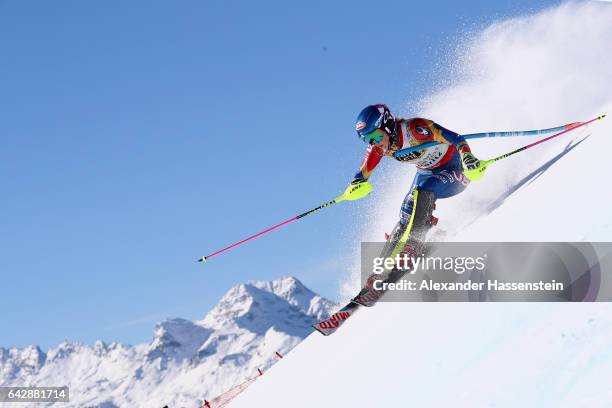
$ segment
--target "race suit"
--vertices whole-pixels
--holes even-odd
[[[361,165],[352,182],[355,183],[367,180],[384,155],[400,161],[416,164],[417,173],[402,204],[400,214],[400,224],[405,224],[410,218],[413,208],[413,192],[415,188],[432,193],[435,200],[451,197],[463,191],[470,182],[464,175],[460,155],[471,150],[462,136],[443,127],[430,120],[421,118],[414,118],[410,119],[397,119],[396,124],[396,136],[390,140],[389,150],[385,153],[380,147],[370,146]],[[411,152],[399,158],[394,157],[393,153],[402,149],[423,144],[432,141],[436,141],[441,143],[424,150]]]

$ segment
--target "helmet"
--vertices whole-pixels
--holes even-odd
[[[378,143],[382,139],[382,134],[371,134],[378,129],[382,129],[392,137],[395,138],[396,134],[395,127],[395,119],[386,105],[382,104],[377,104],[375,105],[370,105],[363,109],[359,114],[356,121],[356,130],[360,139],[370,144]]]

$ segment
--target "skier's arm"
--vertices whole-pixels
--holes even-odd
[[[367,180],[384,155],[383,150],[375,146],[370,146],[367,151],[359,170],[355,175],[349,186],[348,186],[343,195],[347,199],[352,200],[361,198],[368,194],[371,190],[371,186],[368,184]]]
[[[462,165],[464,169],[464,173],[470,180],[475,181],[481,178],[484,173],[485,168],[480,169],[481,165],[480,161],[472,153],[470,147],[464,137],[454,132],[449,130],[434,122],[431,122],[431,127],[434,134],[434,140],[444,143],[453,145],[457,149],[461,156]]]
[[[430,120],[430,126],[433,132],[433,139],[441,143],[453,145],[458,150],[460,154],[471,152],[470,148],[467,142],[464,137]]]
[[[374,170],[381,160],[384,154],[382,150],[378,147],[374,146],[370,146],[367,151],[358,171],[353,178],[350,184],[355,184],[360,182],[367,181],[370,176]]]

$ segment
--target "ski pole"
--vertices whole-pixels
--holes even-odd
[[[603,119],[606,115],[604,114],[585,122],[579,122],[562,131],[557,133],[535,142],[529,144],[512,151],[504,154],[492,159],[488,160],[481,160],[481,163],[479,167],[473,170],[465,171],[464,173],[478,174],[486,170],[488,166],[495,162],[506,158],[510,156],[528,149],[571,131],[587,125],[597,120]]]
[[[572,123],[551,128],[533,130],[519,131],[513,131],[491,132],[467,134],[461,135],[467,140],[481,138],[504,137],[536,136],[543,134],[561,131],[571,128],[579,123]],[[413,151],[426,149],[441,143],[437,141],[433,141],[427,143],[402,149],[394,153],[393,156],[397,158],[405,155]]]
[[[227,251],[275,230],[285,225],[289,224],[314,213],[322,209],[345,200],[354,200],[362,197],[368,194],[372,190],[372,186],[368,182],[362,183],[353,185],[355,186],[349,192],[353,194],[350,198],[348,195],[349,189],[344,193],[333,200],[319,206],[294,217],[273,226],[263,231],[246,238],[229,246],[219,250],[209,255],[199,258],[197,262],[204,262],[215,256],[219,255]],[[354,194],[357,190],[361,190],[358,194]]]

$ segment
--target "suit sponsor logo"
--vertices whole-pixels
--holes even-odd
[[[423,155],[423,151],[422,150],[420,151],[415,151],[409,152],[399,157],[397,157],[397,160],[402,161],[413,161],[417,159]]]
[[[454,171],[456,170],[450,171],[444,170],[432,176],[437,179],[443,183],[451,183],[458,182],[465,186],[467,186],[470,182],[461,171]]]
[[[420,160],[415,163],[417,166],[425,168],[431,167],[438,163],[442,157],[443,153],[437,149],[431,149],[434,151],[428,152],[428,154]]]
[[[420,126],[416,126],[415,129],[416,132],[421,135],[427,136],[431,135],[431,132],[427,128]]]
[[[470,182],[468,178],[461,172],[453,171],[453,175],[455,179],[461,183],[462,185],[467,186]]]

